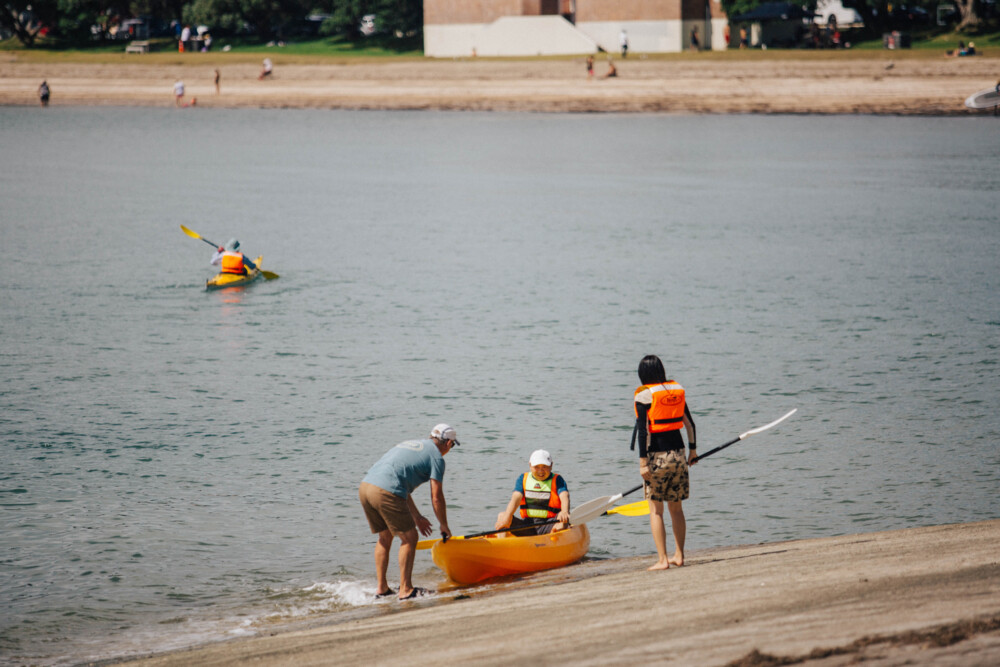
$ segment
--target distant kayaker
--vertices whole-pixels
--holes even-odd
[[[642,385],[636,389],[634,396],[635,426],[632,449],[637,437],[639,444],[640,473],[644,480],[645,496],[649,503],[651,529],[659,560],[648,570],[660,570],[683,565],[686,524],[681,502],[689,497],[689,477],[688,468],[696,459],[696,434],[695,425],[686,402],[685,391],[679,383],[667,379],[661,359],[654,355],[647,355],[639,363],[638,374]],[[675,545],[674,557],[668,558],[663,512],[664,500],[670,515]],[[685,459],[684,444],[680,431],[683,426],[687,432],[689,457]]]
[[[428,593],[426,589],[414,587],[411,579],[418,535],[417,530],[426,537],[432,533],[430,521],[420,514],[412,498],[412,490],[430,480],[430,493],[433,510],[440,524],[442,537],[450,537],[443,486],[445,467],[444,456],[459,443],[455,429],[446,424],[439,424],[432,429],[429,439],[409,440],[396,445],[372,466],[360,484],[359,497],[372,533],[378,535],[374,556],[377,580],[376,597],[385,597],[395,594],[386,580],[391,545],[394,537],[399,537],[401,543],[398,558],[400,573],[398,599],[406,600]]]
[[[240,242],[234,238],[230,238],[225,245],[218,247],[211,260],[211,264],[221,266],[221,273],[229,273],[241,275],[247,275],[250,270],[256,269],[256,265],[239,250],[240,246]]]
[[[559,475],[552,472],[552,456],[546,450],[536,450],[529,458],[530,471],[518,476],[508,507],[498,515],[495,530],[509,529],[517,536],[546,534],[563,528],[569,523],[570,513],[570,496],[565,480]],[[533,525],[556,518],[558,523],[545,523]],[[520,518],[514,514],[520,508]]]

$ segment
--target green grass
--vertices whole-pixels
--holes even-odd
[[[216,38],[211,53],[179,54],[172,38],[152,39],[154,51],[144,55],[124,54],[126,42],[75,45],[39,44],[36,48],[26,49],[15,39],[0,41],[0,51],[17,52],[18,60],[37,62],[128,62],[152,64],[207,65],[246,62],[258,63],[266,55],[279,62],[300,64],[421,59],[423,55],[421,37],[399,39],[377,36],[353,41],[335,37],[290,41],[284,47],[272,46],[250,38]],[[760,59],[818,59],[868,58],[888,53],[883,47],[881,37],[867,36],[854,32],[845,32],[845,40],[852,42],[852,49],[834,50],[791,49],[747,50],[731,49],[725,52],[646,54],[641,56],[652,60],[691,59],[729,60]],[[935,29],[912,32],[911,48],[893,51],[893,57],[937,57],[956,47],[959,41],[975,41],[978,52],[991,56],[1000,56],[1000,30],[994,29],[971,35]],[[566,56],[540,58],[521,58],[521,60],[562,59]],[[227,45],[232,46],[229,52],[221,50]]]
[[[948,50],[956,49],[959,41],[967,43],[971,41],[975,42],[977,50],[981,52],[986,49],[1000,49],[1000,30],[990,29],[971,34],[957,32],[940,28],[925,28],[917,30],[908,31],[911,36],[911,45],[910,50],[915,51],[929,50],[941,54]],[[852,48],[866,50],[884,50],[881,35],[874,36],[867,35],[860,38],[856,35],[853,40],[849,35],[846,39],[852,42]],[[992,55],[998,55],[995,51]]]
[[[206,53],[178,53],[176,40],[169,38],[150,39],[151,53],[142,55],[125,54],[126,42],[75,44],[38,43],[35,48],[26,49],[15,39],[0,41],[0,51],[16,51],[22,59],[50,62],[98,62],[126,60],[160,64],[168,62],[210,64],[217,62],[259,61],[263,56],[280,57],[283,62],[307,63],[346,59],[363,60],[423,58],[422,44],[420,37],[403,39],[373,37],[353,42],[340,37],[322,38],[289,42],[282,46],[270,46],[257,40],[242,37],[232,38],[214,38],[212,50]],[[230,51],[222,51],[227,44],[231,47]]]

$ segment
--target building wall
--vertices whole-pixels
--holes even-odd
[[[680,12],[681,0],[576,0],[576,22],[656,21],[680,18]]]
[[[525,0],[424,0],[424,25],[479,24],[490,23],[503,16],[516,16],[523,15]],[[536,6],[539,0],[535,0]]]
[[[575,27],[609,53],[619,53],[619,35],[624,28],[628,36],[630,52],[643,53],[680,52],[690,47],[690,28],[697,26],[702,49],[725,50],[724,30],[726,23],[720,0],[575,0]],[[505,17],[549,15],[567,11],[567,0],[424,0],[424,52],[430,57],[466,57],[475,53],[477,36],[496,20]]]
[[[578,29],[596,42],[599,46],[610,54],[620,53],[620,33],[624,29],[628,37],[629,53],[649,53],[676,52],[681,50],[681,22],[677,20],[643,21],[582,21],[578,19],[575,25]]]

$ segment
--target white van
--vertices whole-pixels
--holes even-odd
[[[841,0],[818,0],[816,8],[816,15],[813,19],[815,23],[825,25],[835,22],[838,27],[858,27],[863,26],[864,22],[863,17],[854,8],[847,8],[842,5]]]

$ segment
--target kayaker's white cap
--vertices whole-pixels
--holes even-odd
[[[240,242],[235,238],[231,238],[226,242],[225,246],[226,250],[231,251],[229,252],[234,252],[238,250],[240,246]]]
[[[529,465],[532,466],[541,465],[552,466],[552,459],[550,454],[545,450],[536,450],[531,455],[529,459]]]
[[[452,440],[456,446],[461,445],[457,439],[457,434],[454,428],[444,422],[435,426],[430,433],[430,437],[433,438],[445,441]]]

